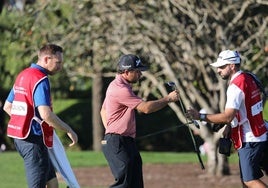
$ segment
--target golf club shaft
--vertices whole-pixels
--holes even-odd
[[[197,155],[202,169],[205,169],[204,165],[199,152],[197,146],[194,136],[191,129],[188,124],[189,124],[188,119],[186,117],[186,112],[182,102],[181,98],[179,98],[180,105],[184,114],[186,121],[186,122],[188,126],[189,131],[191,136],[194,147],[194,149]]]
[[[198,157],[198,159],[200,163],[202,169],[205,169],[204,165],[199,152],[197,148],[196,142],[193,134],[191,129],[188,124],[189,124],[188,120],[186,116],[186,111],[182,102],[181,98],[179,96],[179,102],[183,113],[186,121],[186,123],[188,126],[188,127],[190,134],[194,147],[194,149]],[[175,84],[176,83],[170,82],[167,84],[173,87],[173,90],[177,90],[177,88]]]

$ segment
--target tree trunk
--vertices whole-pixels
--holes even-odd
[[[207,151],[207,174],[210,175],[214,176],[214,175],[218,176],[229,175],[230,173],[230,169],[228,163],[227,157],[224,155],[219,153],[218,150],[218,143],[219,139],[214,140],[212,139],[208,139],[211,141],[207,141],[207,144],[209,148]],[[206,140],[205,138],[204,140]]]
[[[100,116],[100,112],[102,101],[102,76],[101,72],[99,72],[93,77],[92,94],[93,92],[92,99],[92,111],[93,117],[92,115],[93,137],[93,150],[96,151],[101,151],[101,141],[103,134],[103,128]]]
[[[213,141],[213,139],[209,139],[209,141],[206,141],[209,148],[207,151],[207,174],[211,175],[215,175],[217,170],[217,152],[216,148],[217,149],[216,145]]]

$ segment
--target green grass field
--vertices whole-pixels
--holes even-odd
[[[18,187],[23,188],[27,187],[26,183],[26,179],[23,165],[23,161],[17,152],[4,152],[0,154],[0,163],[1,161],[0,170],[0,187],[5,188],[16,188]],[[183,153],[161,152],[141,152],[142,157],[144,163],[187,163],[197,163],[198,161],[196,155],[193,153]],[[105,166],[107,165],[106,161],[102,153],[103,152],[97,152],[87,151],[83,152],[75,151],[68,151],[67,154],[73,168],[82,167]],[[237,154],[232,154],[229,159],[230,163],[237,163]],[[60,183],[60,188],[64,188],[67,186],[63,183]],[[204,162],[207,160],[203,157]]]

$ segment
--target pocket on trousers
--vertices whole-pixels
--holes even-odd
[[[120,137],[116,135],[117,136],[112,136],[108,141],[107,139],[108,146],[109,144],[113,152],[117,154],[118,153],[120,152],[121,148],[121,146]]]
[[[104,152],[108,154],[108,153],[112,152],[116,154],[119,153],[121,149],[120,136],[114,135],[107,135],[103,138],[105,139],[101,141],[102,143],[102,147]]]

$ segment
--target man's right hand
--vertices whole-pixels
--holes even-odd
[[[180,96],[178,91],[176,90],[173,91],[168,94],[169,102],[174,102],[178,101]]]

